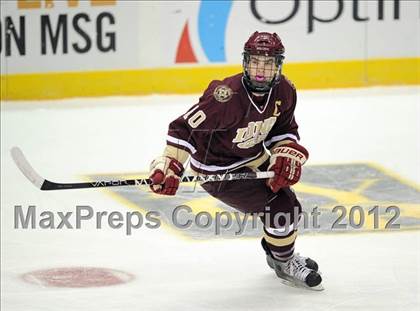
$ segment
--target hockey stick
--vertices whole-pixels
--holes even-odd
[[[151,179],[137,179],[115,180],[71,183],[59,183],[50,181],[42,177],[34,170],[25,157],[22,151],[17,147],[13,147],[11,150],[11,155],[15,163],[20,170],[26,177],[30,181],[40,190],[58,190],[71,189],[94,188],[108,187],[125,186],[130,186],[151,185]],[[203,182],[226,181],[238,180],[261,179],[270,178],[274,176],[274,172],[269,171],[265,172],[257,172],[235,173],[218,174],[199,176],[181,176],[181,182]]]

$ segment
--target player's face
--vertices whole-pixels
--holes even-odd
[[[274,78],[276,71],[275,58],[271,56],[251,55],[247,68],[248,73],[252,81],[259,83],[263,83],[270,82]]]

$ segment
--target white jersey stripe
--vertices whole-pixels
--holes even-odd
[[[167,141],[171,142],[171,143],[185,147],[189,149],[191,154],[193,154],[197,152],[196,148],[192,145],[186,141],[182,140],[178,138],[175,138],[171,136],[167,135]]]
[[[289,255],[290,257],[290,252],[293,252],[295,248],[294,245],[292,248],[287,251],[283,252],[272,251],[273,255],[276,255],[278,257],[282,257],[286,255]]]
[[[292,134],[283,134],[285,135],[280,135],[272,137],[270,140],[264,142],[264,145],[267,147],[273,143],[276,142],[284,140],[288,138],[290,138],[296,141],[298,141],[298,137]]]

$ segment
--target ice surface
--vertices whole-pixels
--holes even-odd
[[[58,181],[77,181],[89,175],[121,173],[133,174],[146,172],[150,161],[164,148],[167,123],[184,112],[197,101],[198,95],[75,99],[58,101],[1,103],[1,304],[2,310],[167,310],[269,310],[274,309],[299,310],[418,310],[420,303],[420,230],[332,234],[307,234],[298,238],[296,250],[319,261],[324,280],[325,292],[311,292],[283,286],[267,266],[258,238],[246,238],[195,240],[166,226],[153,230],[143,226],[128,237],[123,229],[112,229],[105,225],[98,231],[92,222],[80,229],[14,229],[14,205],[35,205],[38,211],[74,212],[77,205],[89,205],[96,211],[143,211],[103,190],[85,190],[40,192],[16,169],[8,152],[15,145],[21,147],[30,162],[43,177]],[[297,114],[303,144],[311,151],[308,165],[374,163],[395,174],[402,183],[417,189],[420,182],[420,87],[377,88],[299,92]],[[91,288],[56,288],[23,282],[21,275],[35,270],[76,266],[117,269],[134,275],[134,280],[123,285]],[[410,200],[412,210],[419,210],[418,200]]]

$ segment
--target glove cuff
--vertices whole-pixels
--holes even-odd
[[[157,158],[151,163],[150,167],[150,171],[160,170],[163,174],[163,175],[167,175],[172,173],[177,176],[180,177],[184,172],[184,168],[181,162],[171,157],[163,156]],[[169,172],[167,171],[170,170]]]
[[[181,177],[183,174],[185,170],[182,163],[175,159],[171,157],[168,157],[169,161],[168,165],[168,169],[172,170],[176,176]]]
[[[283,157],[290,158],[297,161],[302,165],[306,162],[309,156],[309,154],[307,150],[301,145],[297,143],[293,142],[285,145],[282,145],[273,149],[273,154],[275,154]]]

